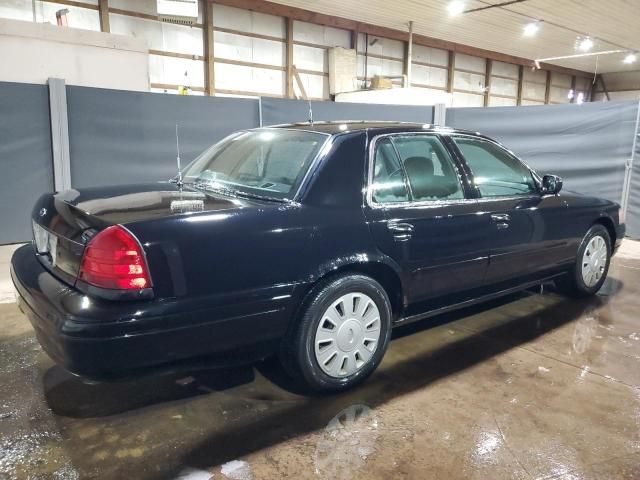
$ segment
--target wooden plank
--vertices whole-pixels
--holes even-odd
[[[487,107],[489,106],[492,72],[493,62],[490,58],[486,60],[485,75],[485,83],[484,88],[485,86],[484,101],[484,106]]]
[[[284,43],[287,39],[274,36],[242,31],[238,30],[220,27],[213,27],[214,32],[219,32],[248,37],[253,38],[262,39],[271,41]]]
[[[545,104],[549,104],[550,103],[551,83],[551,71],[547,71],[547,75],[545,87]]]
[[[454,78],[455,72],[455,51],[449,51],[448,65],[447,88],[447,92],[453,93]]]
[[[109,14],[108,5],[108,0],[98,0],[99,15],[101,31],[108,33],[110,32]]]
[[[203,18],[205,27],[203,37],[203,51],[205,58],[205,66],[204,70],[205,78],[205,87],[207,95],[211,96],[215,95],[215,64],[213,15],[212,3],[204,2]]]
[[[449,66],[435,64],[413,60],[411,64],[421,66],[427,67],[440,69],[447,70]],[[368,56],[372,56],[371,54]]]
[[[178,90],[182,85],[173,84],[157,83],[150,83],[150,87],[153,88],[172,90]],[[205,87],[193,86],[188,87],[193,91],[204,92],[205,92]]]
[[[408,41],[408,32],[370,24],[335,16],[323,14],[295,7],[275,3],[263,0],[205,0],[210,2],[287,18],[312,23],[348,30],[354,30],[376,36],[402,41]],[[492,51],[417,34],[414,34],[414,44],[435,48],[452,51],[502,62],[531,67],[533,64],[533,60]],[[589,78],[590,73],[544,63],[540,66],[545,69]]]
[[[173,52],[162,50],[149,49],[149,54],[154,55],[185,59],[189,60],[206,61],[206,57],[190,54],[181,53],[177,52]]]
[[[293,33],[294,23],[292,18],[286,18],[286,61],[285,65],[286,69],[286,98],[294,98],[295,96],[293,85],[293,52],[294,48],[293,39]]]
[[[216,92],[222,94],[237,95],[246,96],[261,97],[284,98],[284,96],[279,94],[264,93],[249,91],[238,90],[228,89],[217,89]]]
[[[89,4],[82,2],[70,0],[42,0],[43,2],[48,3],[52,3],[81,8],[84,8],[92,10],[100,10],[98,5]]]
[[[286,67],[267,64],[231,59],[217,57],[212,58],[216,63],[220,63],[257,68],[279,71],[286,72]]]
[[[372,58],[382,59],[391,61],[400,62],[404,62],[403,58],[401,58],[376,54],[368,52],[366,55],[367,57]],[[361,52],[357,54],[364,57],[366,53],[362,52]],[[412,62],[415,64],[418,62]]]
[[[299,74],[297,69],[294,64],[292,67],[292,71],[301,93],[302,99],[307,100],[309,99],[306,90]]]
[[[517,97],[517,104],[518,106],[522,105],[522,100],[524,81],[524,66],[519,66],[518,82]]]
[[[157,15],[148,14],[124,9],[109,7],[109,13],[137,18],[154,21],[161,21]],[[185,28],[204,28],[204,25],[199,23],[195,23],[191,25],[185,26]],[[99,7],[95,6],[95,10]]]

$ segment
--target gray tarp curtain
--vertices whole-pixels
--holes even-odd
[[[208,146],[233,131],[259,126],[259,100],[215,97],[190,97],[67,86],[72,187],[164,180],[176,174],[175,124],[179,123],[182,160],[186,164]],[[631,155],[637,107],[636,102],[607,102],[576,105],[448,109],[447,125],[480,131],[501,141],[540,172],[556,173],[564,177],[567,189],[598,195],[617,201],[621,199],[626,161]],[[40,194],[53,189],[52,149],[47,86],[0,82],[0,166],[7,176],[0,198],[0,243],[25,241],[31,237],[29,219],[32,206]],[[314,101],[312,105],[315,120],[382,120],[432,123],[433,107],[342,103]],[[307,121],[309,105],[307,101],[263,98],[261,104],[263,125]],[[630,235],[640,239],[640,160],[636,157],[635,172],[631,179],[631,189],[627,222]]]
[[[633,162],[633,168],[631,178],[630,191],[626,218],[627,228],[627,233],[631,238],[640,239],[640,130],[636,131],[635,154]]]
[[[314,121],[364,120],[385,121],[399,121],[425,123],[433,123],[433,106],[384,105],[341,102],[317,101],[311,101]],[[303,100],[262,98],[262,125],[266,126],[286,123],[307,122],[309,118],[309,102]]]
[[[447,126],[478,131],[498,140],[540,173],[552,173],[563,176],[565,189],[603,197],[617,202],[621,201],[625,172],[625,164],[631,154],[638,104],[634,102],[596,102],[582,104],[484,108],[455,108],[447,110]]]
[[[68,86],[67,91],[72,187],[85,187],[165,180],[176,175],[176,123],[179,127],[181,157],[184,166],[209,146],[232,132],[257,126],[258,112],[258,101],[254,99],[243,99],[216,97],[177,96],[171,95]]]
[[[48,90],[46,85],[0,82],[0,169],[3,181],[0,196],[0,244],[15,243],[31,239],[30,216],[34,203],[42,193],[53,190],[53,167]]]

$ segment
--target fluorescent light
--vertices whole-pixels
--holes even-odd
[[[523,35],[529,37],[534,36],[538,31],[540,27],[539,22],[537,21],[535,22],[531,22],[527,24],[524,26]]]
[[[593,40],[588,37],[584,37],[578,44],[578,49],[585,52],[590,50],[593,48],[594,44]]]
[[[627,64],[631,64],[636,62],[637,60],[637,55],[634,53],[630,53],[624,58],[623,63]]]
[[[451,16],[455,16],[460,14],[464,12],[465,8],[465,3],[461,0],[451,0],[446,8]]]

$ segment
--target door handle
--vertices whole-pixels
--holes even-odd
[[[491,219],[495,222],[509,222],[511,219],[509,214],[491,214]]]
[[[387,227],[397,241],[405,241],[409,240],[414,229],[413,225],[408,223],[392,222],[387,223]]]

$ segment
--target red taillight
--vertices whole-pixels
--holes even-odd
[[[79,279],[87,283],[101,288],[127,290],[140,290],[151,286],[150,278],[142,247],[133,235],[121,226],[115,225],[104,229],[91,239],[85,250],[79,273]]]

